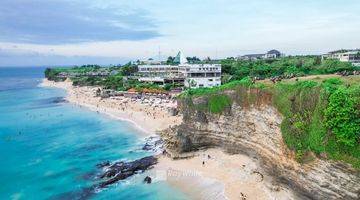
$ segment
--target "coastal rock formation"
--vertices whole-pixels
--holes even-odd
[[[151,167],[157,163],[157,158],[153,156],[149,156],[134,161],[128,162],[122,162],[122,161],[111,164],[110,161],[105,161],[96,165],[99,169],[100,168],[104,169],[104,172],[97,178],[100,178],[102,182],[93,185],[89,187],[83,188],[79,190],[75,191],[66,192],[53,197],[52,199],[90,199],[100,189],[106,188],[108,186],[117,182],[125,179],[135,174],[143,172]],[[152,180],[150,177],[146,177],[144,181],[150,184]]]
[[[145,183],[150,184],[152,182],[152,178],[150,176],[146,176],[144,180]]]
[[[155,153],[156,154],[162,153],[163,149],[163,140],[158,136],[151,136],[145,139],[145,143],[143,147],[142,146],[142,150],[146,151],[150,151]]]
[[[360,176],[358,171],[354,169],[349,165],[344,163],[320,159],[314,157],[312,161],[302,165],[294,160],[294,153],[287,148],[283,141],[280,128],[282,117],[270,103],[269,97],[264,97],[260,102],[250,105],[235,103],[221,114],[212,114],[194,108],[190,106],[205,100],[200,98],[192,99],[193,103],[184,102],[180,102],[181,108],[184,118],[184,122],[180,125],[163,131],[161,135],[164,140],[167,152],[171,154],[173,158],[180,158],[183,153],[194,151],[202,148],[219,147],[231,153],[240,153],[248,155],[258,162],[262,168],[260,172],[272,176],[274,181],[274,185],[282,184],[292,190],[299,199],[359,199],[360,187]]]
[[[142,172],[150,168],[157,163],[157,159],[153,156],[149,156],[130,162],[124,162],[120,161],[113,164],[106,168],[105,172],[101,175],[100,176],[101,179],[107,179],[99,184],[97,188],[103,188],[108,186],[109,185],[125,179],[139,172]],[[97,165],[100,166],[108,166],[107,162]]]

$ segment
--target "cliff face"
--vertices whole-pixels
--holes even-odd
[[[310,161],[305,164],[298,163],[294,158],[294,153],[289,150],[283,142],[280,127],[282,118],[275,108],[271,106],[269,97],[262,95],[262,97],[251,105],[234,101],[231,108],[227,108],[222,114],[213,114],[196,109],[190,105],[199,104],[205,100],[201,98],[193,99],[190,103],[183,99],[180,103],[184,118],[183,124],[170,129],[165,130],[161,134],[164,139],[167,150],[175,157],[179,156],[183,153],[188,152],[195,151],[200,148],[218,147],[222,148],[231,153],[242,153],[250,156],[257,160],[263,168],[264,173],[271,175],[276,182],[284,185],[293,190],[298,197],[302,199],[306,198],[313,199],[359,199],[360,187],[360,177],[359,172],[353,169],[349,165],[338,162],[315,158]],[[234,99],[238,98],[233,94],[229,94]]]

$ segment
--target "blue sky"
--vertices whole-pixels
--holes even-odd
[[[100,64],[115,64],[137,59],[144,59],[157,56],[159,47],[163,57],[176,54],[177,50],[182,50],[186,55],[193,56],[219,58],[229,56],[235,56],[248,53],[261,53],[270,49],[276,48],[287,54],[317,54],[340,48],[360,48],[360,0],[304,0],[300,1],[286,0],[213,0],[203,1],[187,0],[177,1],[133,0],[129,1],[119,0],[1,0],[0,7],[0,66],[64,65],[95,63]]]

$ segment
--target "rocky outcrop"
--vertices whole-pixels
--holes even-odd
[[[152,156],[148,156],[134,161],[128,162],[117,162],[111,165],[107,162],[101,163],[97,166],[102,167],[106,167],[105,172],[99,177],[102,179],[106,179],[106,180],[100,183],[97,187],[99,188],[103,188],[108,186],[121,180],[123,180],[137,173],[142,172],[148,169],[157,163],[157,158],[156,158]]]
[[[165,148],[174,158],[181,157],[181,153],[195,151],[201,148],[218,147],[222,148],[231,153],[242,153],[250,156],[257,160],[265,173],[271,175],[277,184],[282,184],[292,190],[299,199],[359,199],[360,187],[360,176],[358,171],[354,169],[349,165],[342,163],[314,158],[312,161],[305,164],[301,164],[295,161],[293,152],[287,149],[283,142],[280,127],[282,117],[272,105],[266,101],[258,102],[252,105],[241,104],[235,101],[230,109],[225,110],[223,114],[211,114],[191,107],[191,104],[200,104],[203,99],[199,99],[194,99],[192,103],[186,102],[182,102],[181,107],[184,118],[183,124],[164,131],[160,134],[165,142]]]
[[[145,143],[143,147],[142,146],[142,150],[147,151],[154,152],[152,153],[159,154],[163,152],[163,140],[158,136],[151,136],[147,138],[145,138]]]
[[[89,187],[81,188],[83,189],[63,193],[55,196],[50,199],[90,199],[100,190],[136,174],[141,173],[150,168],[157,163],[157,158],[153,156],[149,156],[140,159],[128,162],[118,161],[120,162],[110,163],[110,161],[105,161],[96,165],[99,168],[103,170],[103,171],[99,177],[98,183],[95,184]],[[146,183],[151,183],[151,177],[145,179],[144,182]]]

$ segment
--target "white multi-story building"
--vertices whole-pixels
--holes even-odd
[[[183,65],[179,65],[179,71],[184,75],[185,79],[184,85],[185,87],[194,88],[209,87],[220,86],[221,84],[221,65],[219,64],[181,64]]]
[[[238,59],[243,60],[252,60],[269,59],[274,59],[279,58],[284,56],[285,55],[280,52],[280,51],[274,49],[272,50],[271,50],[264,54],[251,54],[240,56],[239,55]]]
[[[322,55],[322,59],[329,59],[327,58],[333,59],[337,59],[342,62],[349,62],[356,66],[360,66],[360,50],[342,50],[338,51],[330,52],[327,54]]]
[[[146,82],[158,83],[162,84],[169,83],[181,83],[186,87],[193,88],[208,87],[221,86],[221,64],[187,64],[186,59],[180,51],[173,61],[179,65],[139,65],[138,68],[139,81]]]
[[[163,84],[168,83],[182,82],[184,81],[184,77],[182,75],[179,71],[179,67],[178,66],[170,65],[139,65],[138,68],[139,81],[144,82],[148,82],[159,83]]]

